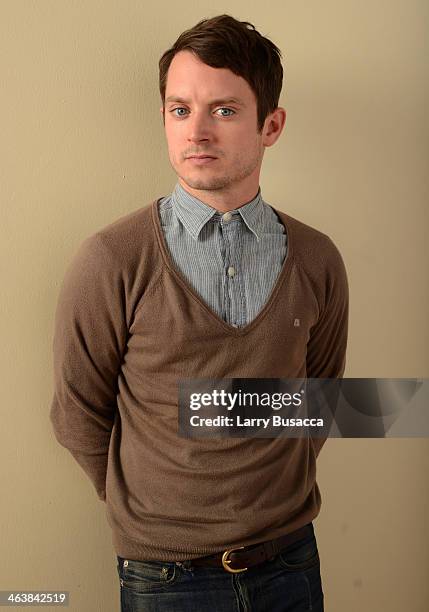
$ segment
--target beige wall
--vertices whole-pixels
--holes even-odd
[[[350,332],[346,377],[429,377],[428,206],[428,4],[425,0],[292,2],[150,3],[131,1],[3,0],[0,5],[1,239],[2,305],[2,501],[0,515],[0,589],[69,589],[73,612],[113,612],[119,610],[119,586],[104,504],[96,498],[91,484],[69,454],[55,442],[48,418],[52,389],[51,349],[53,317],[60,282],[72,254],[83,239],[111,221],[170,192],[177,178],[170,167],[159,110],[158,58],[180,33],[202,18],[225,12],[252,23],[283,50],[285,78],[280,104],[288,109],[285,129],[278,143],[265,153],[261,182],[262,196],[269,203],[329,234],[340,248],[348,271],[350,288]],[[428,439],[331,439],[324,448],[318,461],[318,481],[322,494],[322,509],[316,523],[327,612],[422,612],[429,609]]]

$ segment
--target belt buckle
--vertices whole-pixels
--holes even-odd
[[[247,568],[236,569],[230,568],[228,564],[232,561],[227,558],[229,554],[236,550],[242,549],[245,547],[243,546],[240,547],[231,549],[225,551],[222,556],[222,564],[225,570],[231,573],[240,573],[245,571],[249,568],[245,567]]]

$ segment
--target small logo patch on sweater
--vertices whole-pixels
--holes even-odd
[[[297,327],[301,326],[300,325],[300,320],[299,318],[295,318],[294,322],[294,326]]]

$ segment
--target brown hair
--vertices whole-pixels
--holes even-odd
[[[255,95],[257,103],[258,133],[262,131],[266,117],[277,108],[282,87],[283,71],[280,58],[282,57],[280,49],[267,38],[261,35],[251,23],[245,21],[241,22],[226,13],[209,19],[200,20],[194,27],[183,32],[170,49],[165,52],[159,61],[159,86],[163,107],[165,107],[165,95],[168,69],[175,54],[182,50],[189,50],[199,57],[205,64],[217,68],[228,68],[234,73],[244,78],[249,84]]]

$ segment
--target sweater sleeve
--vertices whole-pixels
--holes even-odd
[[[105,501],[106,496],[105,485],[110,437],[117,409],[118,376],[127,339],[126,315],[124,311],[125,295],[124,284],[120,269],[110,251],[104,244],[98,233],[83,241],[67,270],[59,293],[54,324],[53,350],[54,390],[50,413],[50,418],[57,441],[69,451],[91,480],[100,499]]]
[[[348,332],[349,294],[347,274],[343,260],[337,248],[329,237],[329,250],[323,288],[324,296],[324,307],[318,321],[310,332],[310,338],[307,345],[307,357],[306,361],[308,378],[342,378],[345,370]],[[317,458],[327,438],[312,438]]]

